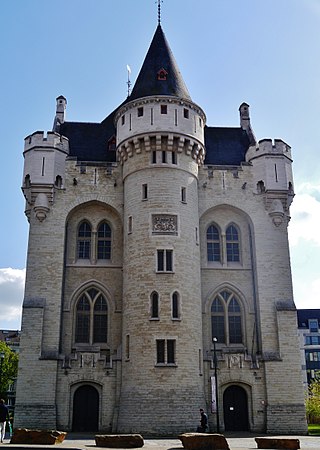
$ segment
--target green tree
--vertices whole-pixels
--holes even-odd
[[[308,394],[306,400],[306,408],[308,423],[313,424],[320,424],[320,376],[317,376],[310,384],[308,390]]]
[[[0,360],[0,397],[5,398],[10,385],[12,384],[17,376],[18,364],[18,354],[10,349],[4,342],[0,341],[0,356],[2,356]]]

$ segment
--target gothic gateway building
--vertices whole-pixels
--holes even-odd
[[[295,308],[293,299],[287,231],[293,188],[290,147],[281,140],[256,140],[250,124],[249,107],[245,102],[240,107],[240,126],[232,128],[207,126],[205,113],[190,97],[162,29],[159,23],[135,84],[129,97],[100,123],[69,122],[65,120],[66,98],[58,96],[53,131],[33,133],[25,139],[23,189],[30,226],[15,421],[16,426],[82,431],[139,432],[145,435],[169,435],[196,430],[199,406],[208,411],[210,430],[217,430],[217,417],[221,430],[244,430],[273,433],[306,433],[306,425]]]

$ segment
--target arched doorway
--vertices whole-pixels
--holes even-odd
[[[93,432],[98,431],[99,405],[99,395],[97,390],[93,386],[87,385],[81,386],[75,391],[73,401],[73,419],[72,430],[79,432]]]
[[[247,393],[242,387],[235,385],[230,386],[224,391],[223,398],[224,422],[226,431],[249,431],[248,412],[248,406]]]

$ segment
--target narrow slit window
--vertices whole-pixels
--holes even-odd
[[[148,186],[147,184],[143,184],[142,187],[142,198],[143,200],[147,200],[148,198]]]
[[[185,187],[181,187],[181,202],[186,203],[186,189]]]

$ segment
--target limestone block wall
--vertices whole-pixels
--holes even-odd
[[[44,323],[45,298],[30,298],[24,301],[19,359],[19,375],[17,379],[17,391],[15,408],[14,427],[47,428],[56,428],[56,400],[55,396],[56,374],[57,361],[53,360],[40,360],[42,352],[42,334]],[[51,386],[50,390],[47,386]]]
[[[304,404],[303,375],[301,370],[301,366],[298,341],[298,335],[296,315],[296,310],[292,302],[288,301],[286,302],[278,302],[276,305],[277,327],[279,342],[279,349],[280,357],[279,361],[269,361],[265,363],[266,376],[268,381],[267,390],[267,433],[306,434],[307,430],[306,417]],[[283,417],[288,417],[288,420],[283,420]]]
[[[176,167],[154,166],[146,154],[141,153],[130,158],[124,164],[125,181],[124,238],[123,342],[128,341],[129,350],[123,361],[122,381],[118,428],[119,432],[131,432],[141,430],[148,434],[161,434],[178,432],[190,427],[194,428],[194,411],[203,401],[203,389],[200,360],[202,358],[201,314],[200,291],[199,246],[197,240],[197,234],[199,225],[197,211],[198,203],[197,180],[192,171],[181,170],[181,166],[187,166],[187,154],[181,154]],[[170,339],[175,341],[176,362],[172,365],[157,365],[156,344],[157,339]],[[157,272],[157,249],[167,249],[173,252],[173,271]],[[179,320],[172,320],[171,297],[175,290],[179,295],[181,312]],[[159,320],[151,318],[150,300],[153,290],[159,293]],[[164,217],[171,218],[174,225],[172,229],[157,231],[155,217]],[[147,185],[147,197],[143,198],[142,185]],[[186,189],[184,201],[181,197],[181,187]],[[134,412],[138,403],[140,408],[138,417]],[[129,229],[129,217],[131,225]]]

